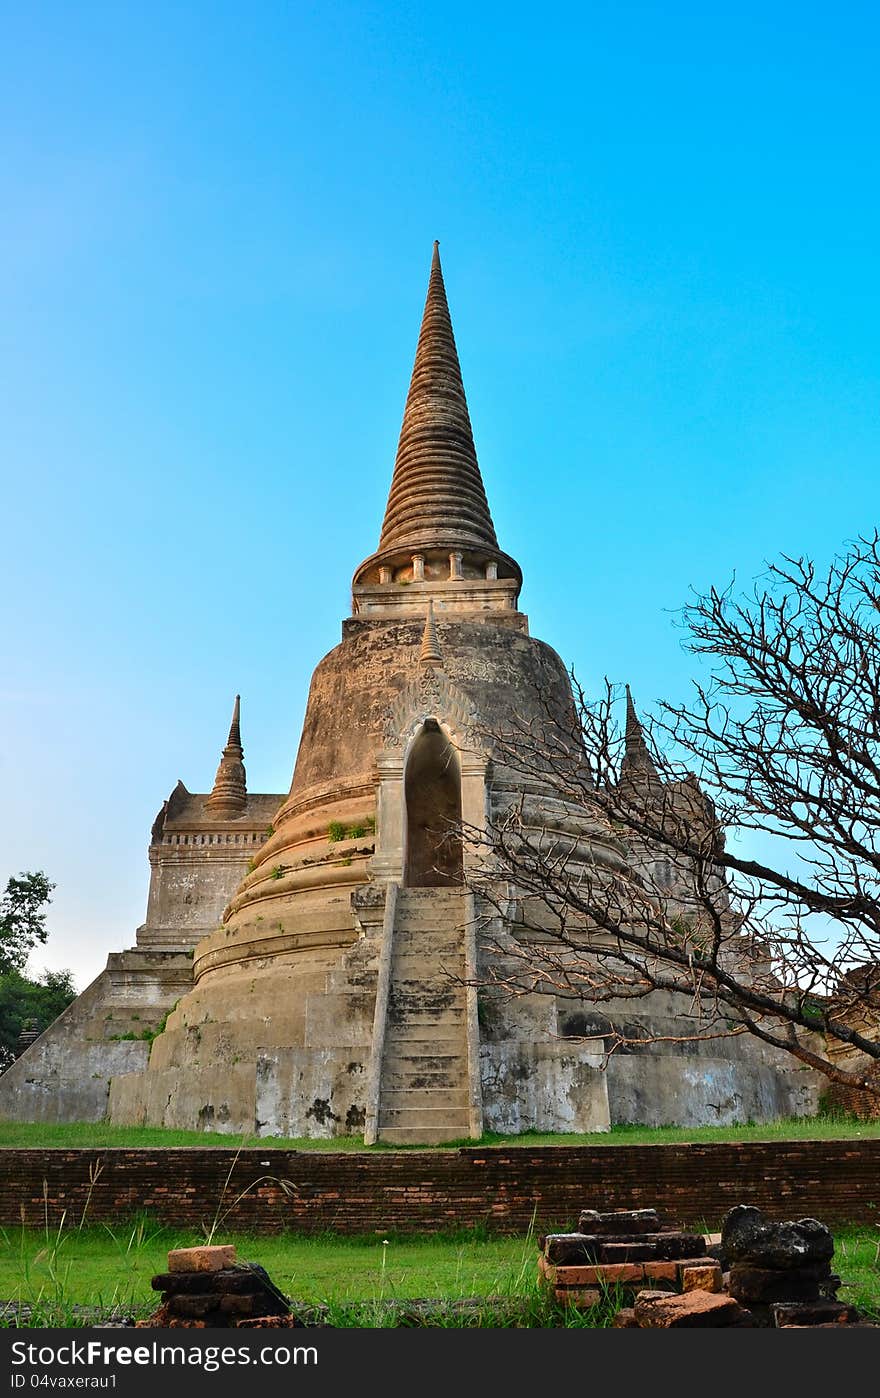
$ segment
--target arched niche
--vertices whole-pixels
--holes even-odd
[[[463,857],[461,833],[462,811],[461,765],[456,748],[434,717],[425,718],[408,751],[404,774],[405,835],[405,859],[404,882],[407,887],[425,887],[459,885],[463,882]]]

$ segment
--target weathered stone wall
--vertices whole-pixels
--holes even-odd
[[[106,1116],[110,1079],[117,1074],[131,1074],[146,1066],[150,1044],[139,1036],[153,1032],[191,984],[192,962],[186,952],[136,951],[111,954],[107,967],[91,984],[0,1078],[0,1119],[27,1121],[100,1121]]]
[[[190,948],[221,923],[224,910],[268,837],[273,818],[283,799],[281,795],[253,793],[245,797],[242,812],[223,815],[210,806],[210,795],[189,792],[180,781],[154,822],[149,853],[151,873],[145,924],[138,931],[138,946],[172,946]]]
[[[819,1086],[814,1073],[762,1060],[761,1046],[755,1043],[751,1059],[668,1052],[611,1055],[607,1069],[611,1124],[677,1125],[681,1126],[726,1125],[750,1121],[763,1122],[815,1114],[818,1104]]]
[[[193,985],[193,948],[221,919],[226,903],[241,881],[252,858],[267,838],[267,826],[282,797],[259,794],[247,798],[246,810],[240,817],[217,817],[206,807],[207,796],[188,792],[180,782],[154,823],[149,854],[151,873],[146,921],[137,931],[137,947],[112,954],[100,975],[0,1078],[0,1119],[62,1121],[99,1121],[107,1115],[110,1080],[123,1075],[128,1078],[147,1067],[150,1051],[149,1037]]]
[[[138,932],[138,944],[142,946],[165,945],[192,947],[221,922],[224,909],[247,872],[250,860],[258,850],[260,841],[256,835],[249,833],[246,844],[226,846],[220,844],[220,837],[212,834],[210,845],[205,836],[187,834],[180,836],[181,844],[161,844],[150,849],[151,875],[146,922]]]
[[[0,1224],[11,1225],[43,1225],[45,1179],[50,1221],[81,1216],[88,1198],[88,1219],[116,1224],[142,1211],[198,1235],[202,1224],[212,1222],[222,1198],[226,1229],[273,1233],[287,1229],[316,1233],[331,1229],[344,1233],[428,1232],[483,1224],[500,1233],[520,1233],[532,1226],[560,1230],[576,1225],[580,1208],[626,1209],[662,1206],[671,1222],[685,1227],[717,1223],[729,1208],[745,1199],[777,1218],[816,1216],[831,1224],[858,1223],[873,1229],[880,1204],[880,1139],[867,1140],[632,1146],[533,1147],[393,1152],[301,1152],[271,1149],[186,1148],[162,1150],[11,1150],[0,1153]],[[102,1165],[96,1185],[89,1186],[96,1162]]]
[[[506,1042],[481,1045],[480,1058],[484,1129],[491,1132],[518,1133],[530,1130],[553,1132],[603,1132],[609,1128],[608,1084],[601,1055],[582,1046],[513,1039]]]
[[[385,725],[391,704],[417,674],[424,617],[385,621],[350,619],[343,623],[343,641],[321,661],[315,670],[291,792],[292,799],[328,781],[339,782],[342,774],[371,773],[376,756],[385,744]],[[457,615],[447,620],[439,610],[435,620],[445,675],[469,698],[487,732],[503,730],[516,713],[524,720],[544,718],[542,703],[566,702],[571,691],[564,664],[553,648],[525,634],[526,619],[520,614],[489,614],[482,621]]]
[[[113,1079],[108,1108],[109,1119],[119,1125],[149,1124],[220,1131],[315,1136],[361,1133],[365,1115],[365,1083],[375,1001],[378,942],[384,907],[384,890],[368,890],[353,909],[350,895],[343,900],[303,900],[300,916],[305,940],[298,956],[259,960],[237,966],[195,988],[169,1018],[165,1031],[154,1043],[147,1072],[138,1067]],[[336,904],[345,949],[309,946],[308,935],[318,930]]]
[[[579,1014],[571,1001],[557,1000],[559,1031],[599,1032],[610,1020],[634,1041],[609,1055],[606,1070],[611,1124],[678,1125],[722,1125],[815,1115],[827,1081],[786,1053],[776,1050],[749,1035],[728,1032],[735,1022],[696,1013],[691,998],[664,991],[656,991],[636,1002],[609,1001],[599,1009],[584,1003]]]

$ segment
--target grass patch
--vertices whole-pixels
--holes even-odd
[[[610,1290],[598,1307],[584,1314],[558,1307],[537,1285],[537,1239],[531,1235],[499,1239],[476,1229],[425,1238],[387,1234],[387,1242],[372,1236],[223,1235],[222,1241],[235,1243],[240,1260],[258,1261],[293,1301],[323,1307],[322,1323],[345,1327],[381,1327],[424,1324],[455,1327],[601,1328],[609,1325],[621,1298]],[[83,1325],[95,1319],[78,1313],[77,1307],[98,1307],[105,1313],[147,1315],[158,1302],[149,1285],[152,1275],[165,1269],[167,1249],[200,1242],[198,1235],[140,1220],[123,1227],[70,1226],[0,1230],[0,1299],[30,1308],[29,1325]],[[841,1295],[880,1319],[880,1239],[876,1230],[850,1229],[837,1231],[835,1266],[845,1282]],[[412,1304],[417,1297],[447,1302],[449,1306],[429,1312]]]
[[[868,1122],[833,1114],[808,1118],[787,1119],[769,1123],[714,1127],[670,1127],[616,1126],[610,1132],[582,1134],[528,1132],[517,1135],[487,1133],[478,1141],[464,1139],[447,1143],[437,1149],[454,1149],[462,1147],[606,1146],[728,1142],[849,1139],[880,1139],[880,1120]],[[241,1135],[144,1127],[115,1127],[102,1123],[36,1123],[0,1122],[0,1149],[193,1146],[238,1149],[242,1143]],[[256,1149],[271,1148],[343,1151],[419,1149],[384,1145],[365,1147],[359,1135],[328,1139],[270,1137],[246,1138],[245,1145]]]
[[[515,1299],[537,1314],[544,1300],[536,1284],[537,1247],[535,1237],[493,1238],[478,1229],[428,1239],[388,1234],[386,1239],[332,1235],[222,1236],[235,1244],[240,1259],[258,1261],[294,1300],[328,1307],[330,1324],[396,1324],[413,1298],[429,1298],[454,1302],[463,1298],[498,1297],[500,1314]],[[0,1230],[0,1299],[33,1308],[44,1324],[76,1323],[75,1307],[92,1306],[140,1315],[148,1313],[158,1301],[149,1284],[153,1274],[165,1270],[167,1249],[199,1243],[199,1236],[142,1220],[123,1228],[67,1226]],[[479,1321],[479,1312],[457,1317],[450,1312],[448,1322]]]
[[[844,1283],[839,1294],[841,1300],[853,1303],[868,1313],[868,1319],[880,1322],[880,1230],[854,1229],[835,1233],[835,1249],[834,1268],[841,1277]]]

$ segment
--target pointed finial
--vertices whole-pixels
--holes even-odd
[[[212,791],[205,803],[208,809],[220,816],[235,816],[245,811],[247,801],[246,774],[243,759],[240,731],[240,696],[236,695],[228,738],[220,759]]]
[[[628,682],[625,686],[626,706],[626,721],[625,734],[627,742],[634,742],[643,737],[641,725],[635,707],[630,687]]]
[[[240,723],[240,695],[236,695],[234,705],[231,723],[227,743],[227,747],[234,746],[241,748]]]
[[[626,699],[625,748],[621,768],[621,780],[632,779],[638,772],[644,780],[659,780],[659,775],[647,744],[642,725],[638,717],[628,683],[625,687]]]
[[[517,595],[523,577],[516,561],[500,551],[480,471],[440,261],[439,240],[434,240],[428,285],[391,482],[377,550],[356,569],[353,580],[355,609],[357,613],[361,588],[388,582],[418,554],[436,563],[455,554],[467,555],[472,579],[482,575],[486,581],[514,580]],[[403,592],[383,596],[383,605],[418,612]],[[487,590],[491,608],[511,605],[499,591]]]
[[[419,658],[419,663],[423,665],[442,665],[442,659],[433,611],[433,600],[429,599]]]
[[[435,240],[426,299],[387,506],[380,538],[380,550],[441,544],[497,550],[497,542],[477,458],[439,256],[439,242]]]

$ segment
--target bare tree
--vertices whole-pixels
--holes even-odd
[[[603,1010],[608,1051],[644,1034],[629,1023],[626,1008],[660,989],[689,1007],[674,1036],[701,1038],[750,1033],[838,1083],[880,1096],[880,670],[880,545],[878,533],[856,541],[821,574],[808,559],[782,558],[748,597],[713,590],[685,607],[686,646],[709,665],[688,704],[663,704],[647,729],[641,726],[627,690],[625,726],[615,720],[620,705],[610,685],[593,701],[573,682],[573,706],[564,720],[548,708],[540,725],[511,722],[506,732],[491,735],[496,785],[509,796],[498,802],[485,832],[468,829],[478,902],[484,913],[487,979],[513,995],[546,990]]]

